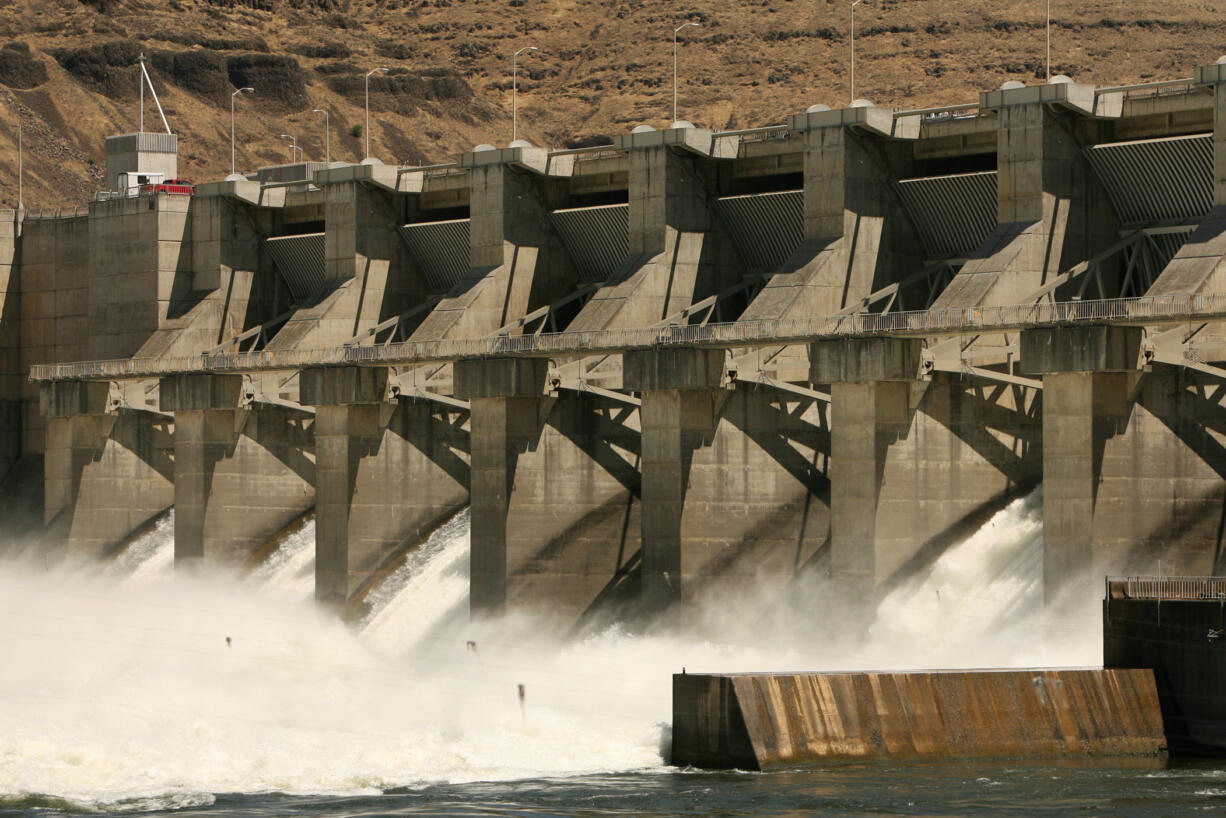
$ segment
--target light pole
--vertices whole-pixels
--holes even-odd
[[[325,154],[326,152],[325,164],[330,166],[330,114],[328,110],[324,109],[315,109],[311,112],[318,113],[323,113],[325,116]]]
[[[850,101],[854,102],[856,98],[855,95],[855,9],[864,0],[854,0],[851,5],[850,55]]]
[[[235,97],[242,93],[253,93],[253,87],[244,87],[238,89],[232,93],[231,98],[231,176],[235,175]]]
[[[298,147],[296,143],[296,136],[289,134],[281,134],[279,138],[291,140],[291,164],[297,160],[297,155]]]
[[[1050,83],[1051,75],[1051,0],[1047,0],[1046,7],[1046,58],[1045,81]]]
[[[18,146],[19,182],[19,194],[18,211],[24,211],[23,198],[23,151],[22,128],[19,118],[17,122]]]
[[[369,98],[369,80],[372,75],[379,72],[387,73],[391,69],[385,68],[376,68],[365,74],[365,154],[364,159],[370,157],[370,151],[369,147],[370,137]]]
[[[689,22],[677,27],[674,31],[674,71],[673,94],[673,121],[676,122],[678,118],[678,35],[681,30],[688,27],[700,27],[701,24],[694,22]]]
[[[534,51],[538,50],[536,47],[528,46],[515,51],[513,55],[513,129],[512,142],[517,141],[517,60],[519,55],[528,51]]]

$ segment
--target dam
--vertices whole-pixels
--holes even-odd
[[[1226,491],[1224,435],[1226,283],[1226,63],[1182,79],[1105,89],[1068,81],[984,91],[977,102],[916,111],[815,105],[774,127],[716,133],[681,122],[661,131],[642,126],[603,147],[551,151],[522,143],[481,147],[435,167],[301,163],[197,185],[193,194],[104,195],[78,210],[6,213],[0,238],[0,343],[6,349],[0,458],[8,496],[33,497],[46,556],[108,556],[173,509],[174,564],[253,565],[278,533],[314,512],[314,598],[328,607],[361,611],[368,593],[434,531],[468,507],[471,519],[469,602],[474,617],[520,611],[577,623],[599,616],[686,615],[696,598],[757,579],[824,574],[841,603],[870,609],[999,509],[1042,484],[1042,591],[1050,601],[1096,576],[1148,572],[1158,559],[1176,575],[1219,572]],[[154,168],[176,177],[174,135],[138,133],[108,139],[108,176]]]

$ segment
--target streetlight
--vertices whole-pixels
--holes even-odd
[[[244,87],[238,89],[232,93],[231,98],[231,176],[235,175],[235,97],[242,93],[253,93],[253,87]]]
[[[539,50],[535,47],[529,46],[520,49],[514,52],[513,57],[513,131],[512,142],[516,141],[517,137],[517,60],[519,55],[525,52]]]
[[[391,69],[385,68],[375,68],[365,75],[365,158],[370,158],[370,152],[369,147],[370,137],[369,104],[369,78],[374,74],[380,72],[387,73]]]
[[[850,44],[851,57],[850,66],[850,101],[854,103],[855,98],[855,9],[864,0],[854,0],[851,5],[851,21]]]
[[[674,68],[673,99],[673,120],[675,123],[678,119],[677,103],[678,67],[678,33],[683,29],[689,27],[701,27],[701,24],[694,22],[689,22],[677,27],[674,31]]]
[[[325,164],[330,166],[330,114],[328,110],[324,109],[315,109],[311,112],[318,113],[323,113],[325,116],[325,149],[326,153]]]
[[[297,160],[298,147],[296,143],[296,137],[290,134],[281,134],[279,138],[291,140],[291,163]]]
[[[23,198],[23,152],[22,129],[20,118],[17,122],[18,146],[19,184],[19,194],[18,211],[24,211]]]
[[[1046,24],[1046,60],[1045,81],[1050,83],[1051,75],[1051,0],[1047,0],[1046,7],[1046,13],[1047,17]]]

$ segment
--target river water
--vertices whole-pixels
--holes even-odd
[[[1173,815],[1226,811],[1226,767],[1213,764],[1124,763],[1010,764],[995,762],[851,765],[765,773],[709,773],[668,767],[671,674],[680,671],[890,669],[945,667],[1088,666],[1102,661],[1098,588],[1077,595],[1056,614],[1040,606],[1041,500],[1037,494],[1015,502],[881,603],[867,635],[824,607],[821,580],[780,588],[764,581],[709,601],[692,623],[632,635],[614,627],[576,640],[522,617],[474,625],[467,618],[468,511],[447,522],[370,596],[371,614],[348,628],[311,605],[314,523],[306,519],[262,566],[243,579],[173,571],[170,516],[109,565],[45,566],[27,554],[0,563],[0,815],[158,814],[225,816],[526,815],[937,815],[1032,814]]]

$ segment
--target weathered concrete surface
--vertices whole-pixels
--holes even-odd
[[[1093,131],[1099,124],[1081,120],[1079,115],[1060,112],[1046,104],[1034,102],[1034,87],[991,93],[999,120],[997,154],[998,225],[934,302],[936,309],[1024,303],[1028,296],[1059,273],[1117,241],[1118,229],[1106,199],[1080,153],[1082,144],[1102,138]]]
[[[1036,670],[799,674],[673,675],[673,765],[760,770],[780,766],[873,759],[1070,757],[1085,756],[1157,756],[1166,750],[1162,715],[1152,670]]]
[[[33,364],[86,360],[89,356],[89,282],[91,257],[89,247],[89,218],[84,216],[67,219],[27,220],[23,225],[20,277],[21,368],[26,373]],[[45,438],[43,418],[39,408],[39,387],[27,380],[23,385],[22,423],[23,435],[22,450],[31,453],[43,453]]]
[[[1043,416],[1045,573],[1057,591],[1076,568],[1086,575],[1151,573],[1160,558],[1165,573],[1190,575],[1216,574],[1226,570],[1221,517],[1226,497],[1226,451],[1217,436],[1226,419],[1220,384],[1202,375],[1157,364],[1148,372],[1131,374],[1081,373],[1045,375]]]
[[[313,416],[300,410],[257,403],[240,408],[243,385],[241,376],[181,375],[161,380],[160,407],[174,413],[174,504],[176,509],[174,531],[176,563],[202,558],[216,564],[238,567],[250,559],[272,536],[315,505]]]
[[[155,413],[122,409],[114,413],[47,417],[45,453],[45,518],[49,556],[61,553],[98,557],[105,556],[139,526],[169,507],[174,500],[172,447],[169,418]]]
[[[22,220],[16,211],[0,210],[0,480],[12,468],[22,454],[21,413],[23,371],[21,365],[21,329],[20,248]]]
[[[413,332],[414,341],[451,337],[480,337],[494,332],[530,311],[558,300],[571,290],[579,277],[559,237],[547,219],[549,211],[564,205],[564,180],[538,175],[505,163],[474,167],[469,173],[470,226],[469,271]]]
[[[719,228],[711,193],[715,183],[713,161],[688,153],[677,153],[666,147],[646,147],[630,152],[628,257],[620,270],[594,294],[578,315],[568,326],[568,330],[592,330],[650,326],[667,319],[694,303],[736,283],[744,273],[731,241]]]
[[[301,376],[302,403],[315,406],[316,572],[316,600],[338,608],[362,593],[376,576],[409,547],[421,542],[430,531],[455,513],[469,500],[468,436],[463,429],[468,414],[443,404],[405,399],[385,401],[386,370],[363,368],[305,370]]]
[[[90,259],[106,260],[99,264],[88,264],[88,323],[85,331],[90,359],[105,359],[126,357],[136,352],[172,313],[176,281],[191,277],[191,261],[188,211],[192,197],[160,195],[95,203],[90,207],[88,249]]]
[[[345,343],[382,320],[399,314],[421,302],[429,289],[396,231],[408,208],[407,197],[366,185],[362,181],[343,178],[350,169],[321,172],[318,180],[324,185],[325,259],[325,283],[294,314],[267,345],[269,349],[311,348]]]
[[[803,129],[804,242],[779,271],[775,271],[741,316],[743,320],[786,318],[807,315],[829,315],[853,305],[869,293],[918,270],[923,260],[921,246],[890,187],[890,177],[905,165],[912,151],[909,141],[883,139],[854,133],[842,126]]]
[[[1226,752],[1226,708],[1222,696],[1223,654],[1219,640],[1211,635],[1226,629],[1226,608],[1216,596],[1222,580],[1212,577],[1201,581],[1159,581],[1151,575],[1145,584],[1155,592],[1129,596],[1127,582],[1111,581],[1103,613],[1103,662],[1105,667],[1150,668],[1154,674],[1171,756],[1220,757]]]

